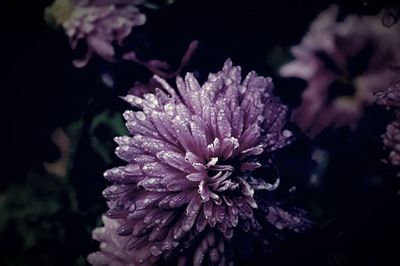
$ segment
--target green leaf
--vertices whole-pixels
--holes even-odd
[[[113,137],[118,136],[129,134],[126,128],[121,114],[116,112],[109,109],[107,109],[95,116],[92,121],[89,131],[90,137],[90,142],[93,149],[103,160],[107,164],[112,162],[113,151],[115,147],[115,145],[113,141]]]

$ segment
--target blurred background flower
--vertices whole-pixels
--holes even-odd
[[[364,111],[364,107],[370,105],[374,102],[374,92],[388,86],[399,79],[399,73],[392,69],[400,65],[400,26],[398,25],[388,28],[382,25],[380,16],[361,16],[353,15],[345,17],[338,21],[339,11],[339,6],[332,6],[320,14],[311,25],[309,30],[299,45],[293,47],[291,51],[295,57],[294,61],[283,66],[280,71],[283,76],[300,78],[307,81],[307,87],[303,92],[301,105],[294,111],[293,118],[305,133],[314,136],[330,126],[338,127],[345,125],[355,128]]]
[[[133,27],[143,25],[146,20],[146,16],[140,12],[136,6],[142,3],[142,0],[129,0],[123,1],[119,0],[113,1],[91,0],[56,0],[51,6],[47,8],[45,14],[48,19],[63,27],[73,49],[76,49],[79,41],[85,41],[87,48],[87,52],[84,59],[73,60],[76,67],[84,67],[90,59],[93,52],[107,61],[114,61],[115,53],[113,45],[114,40],[121,46],[124,39],[130,34]]]
[[[383,141],[384,145],[388,148],[390,152],[388,158],[388,162],[393,165],[395,166],[399,166],[400,164],[400,125],[399,121],[394,121],[388,125],[385,133],[383,136]]]
[[[398,167],[400,164],[400,112],[400,83],[395,83],[386,89],[376,93],[376,103],[384,107],[389,110],[393,112],[394,121],[392,121],[387,125],[386,132],[382,135],[384,147],[389,151],[388,159],[384,161],[394,166]]]

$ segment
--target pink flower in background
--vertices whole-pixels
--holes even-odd
[[[385,146],[389,151],[389,155],[387,161],[390,164],[394,166],[400,166],[400,122],[398,121],[393,121],[388,125],[385,133],[383,136],[383,143]]]
[[[354,128],[363,113],[364,106],[372,104],[374,100],[374,92],[388,86],[398,79],[398,73],[394,70],[400,66],[400,51],[399,24],[394,25],[390,28],[384,27],[379,16],[358,16],[352,15],[339,22],[337,21],[338,7],[334,6],[321,13],[311,25],[309,31],[305,36],[300,44],[291,48],[295,60],[283,66],[280,70],[281,75],[288,77],[296,77],[306,80],[308,85],[302,95],[302,103],[294,112],[293,118],[304,132],[313,137],[329,126],[337,126],[348,125]]]
[[[162,259],[178,258],[181,264],[200,265],[206,261],[224,266],[230,261],[225,245],[231,240],[237,229],[254,235],[272,228],[298,231],[304,228],[306,223],[301,213],[291,214],[266,201],[262,196],[279,186],[279,178],[270,183],[271,177],[255,174],[257,169],[265,167],[261,158],[289,144],[293,138],[293,134],[285,128],[287,109],[273,94],[272,79],[259,76],[251,71],[242,82],[240,66],[233,66],[229,59],[218,74],[210,74],[208,80],[201,86],[192,74],[188,73],[184,79],[177,77],[177,89],[172,88],[165,80],[155,76],[157,84],[154,93],[145,93],[140,97],[130,94],[123,98],[141,111],[125,111],[126,124],[132,137],[124,136],[115,139],[119,146],[116,150],[117,155],[129,164],[108,170],[103,176],[114,184],[104,191],[110,209],[106,215],[113,220],[106,220],[105,229],[96,229],[95,239],[101,241],[101,251],[89,256],[89,261],[96,265],[118,265],[122,261],[127,265],[153,264]]]
[[[115,51],[112,43],[115,41],[121,46],[123,41],[130,33],[133,27],[143,25],[146,20],[146,16],[140,12],[136,6],[142,3],[142,0],[128,0],[124,1],[118,0],[111,1],[93,0],[56,0],[46,11],[47,14],[52,16],[58,25],[62,25],[70,41],[71,48],[75,49],[80,41],[85,41],[88,48],[87,56],[83,59],[73,61],[76,67],[84,67],[90,59],[93,53],[108,61],[114,61]]]
[[[376,103],[389,109],[393,111],[395,116],[395,120],[388,124],[385,134],[382,136],[385,149],[389,151],[388,159],[384,161],[394,166],[400,166],[400,83],[395,83],[385,90],[376,93]]]

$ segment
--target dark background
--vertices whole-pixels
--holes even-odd
[[[109,63],[94,57],[86,68],[75,69],[71,63],[83,51],[71,51],[63,31],[48,26],[43,18],[43,10],[51,1],[9,1],[1,4],[1,58],[2,72],[1,85],[3,116],[2,172],[0,182],[0,265],[85,265],[85,256],[97,249],[98,244],[91,239],[91,230],[99,224],[99,218],[106,208],[101,192],[107,186],[102,176],[104,170],[120,163],[113,154],[112,137],[124,131],[123,124],[114,123],[128,106],[117,97],[126,93],[136,81],[146,82],[151,76],[150,72],[138,65],[127,62]],[[375,107],[368,109],[357,130],[352,132],[345,128],[331,131],[312,141],[300,134],[296,142],[275,156],[283,178],[287,180],[282,189],[296,185],[297,191],[293,201],[310,212],[310,218],[315,222],[312,230],[304,234],[285,236],[285,241],[277,241],[270,255],[262,256],[261,252],[243,249],[237,259],[244,265],[397,265],[400,234],[399,181],[395,176],[396,171],[382,163],[380,159],[385,155],[380,138],[392,116],[386,111]],[[142,9],[149,19],[145,25],[134,29],[132,36],[126,39],[125,49],[135,49],[143,59],[162,59],[176,66],[190,41],[199,39],[200,45],[184,71],[195,71],[200,80],[204,80],[210,72],[217,72],[228,57],[241,66],[244,74],[252,70],[274,78],[277,92],[285,103],[294,108],[299,102],[301,92],[305,85],[303,81],[277,78],[276,69],[290,58],[287,48],[299,42],[316,15],[334,2],[339,3],[343,13],[374,14],[391,2],[379,1],[327,1],[287,0],[273,1],[177,0],[173,5],[162,5],[159,10]],[[73,149],[68,176],[64,178],[49,175],[43,168],[43,161],[52,162],[59,158],[60,152],[50,139],[51,132],[58,127],[63,127],[72,139]],[[324,151],[327,167],[317,165],[310,157],[317,150]],[[115,84],[113,88],[108,87],[99,79],[105,72],[114,77]],[[318,180],[310,181],[310,175],[318,172]],[[290,125],[295,132],[296,125]]]

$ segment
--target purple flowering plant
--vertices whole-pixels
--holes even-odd
[[[87,260],[94,265],[150,265],[171,261],[184,265],[230,265],[234,263],[235,253],[234,240],[237,235],[243,233],[263,242],[266,250],[270,249],[271,235],[283,230],[299,232],[311,227],[305,211],[293,209],[285,210],[271,195],[280,186],[281,177],[271,178],[263,169],[275,166],[272,156],[275,152],[290,145],[296,137],[287,127],[291,112],[276,95],[271,77],[258,76],[253,70],[242,80],[241,67],[234,66],[228,58],[220,72],[210,74],[202,85],[192,72],[176,79],[176,86],[156,75],[146,84],[137,83],[123,99],[134,108],[123,113],[130,136],[115,137],[117,144],[116,155],[128,164],[105,171],[104,176],[111,183],[103,192],[109,209],[103,217],[104,225],[93,230],[93,238],[100,242],[100,250],[89,255]],[[284,76],[306,79],[308,87],[303,91],[301,106],[294,110],[292,118],[306,135],[315,136],[330,126],[348,125],[354,128],[362,117],[366,106],[375,104],[398,108],[398,91],[397,84],[384,91],[378,91],[399,79],[396,70],[400,62],[400,39],[392,33],[398,31],[396,26],[390,29],[383,27],[378,16],[349,16],[337,23],[338,7],[333,5],[327,10],[322,12],[312,24],[302,43],[292,49],[296,60],[283,66],[279,72]],[[396,167],[400,162],[397,144],[400,130],[397,120],[388,125],[383,141],[385,148],[391,150],[388,161]],[[184,57],[185,65],[193,53],[191,48]],[[172,77],[180,72],[176,72],[167,77]]]
[[[16,20],[6,25],[5,40],[16,39],[16,53],[4,53],[12,58],[9,69],[13,71],[23,66],[25,76],[15,75],[5,88],[19,87],[8,99],[18,98],[9,137],[10,151],[4,151],[17,162],[0,181],[0,265],[87,265],[108,266],[171,265],[316,265],[389,265],[398,255],[400,175],[400,29],[398,4],[372,0],[356,3],[329,0],[330,6],[313,0],[267,2],[258,1],[120,0],[51,0],[29,9],[16,7],[22,18],[33,16],[41,21],[35,26]],[[68,42],[71,49],[61,49]],[[75,59],[71,65],[71,51]]]
[[[228,260],[224,252],[224,244],[232,238],[238,229],[255,235],[266,229],[263,224],[269,223],[278,229],[301,230],[308,226],[302,215],[291,214],[273,205],[267,205],[262,199],[263,192],[275,190],[279,184],[279,178],[272,183],[267,178],[254,175],[254,171],[263,166],[260,157],[286,146],[293,140],[293,133],[284,127],[287,120],[287,109],[273,93],[273,86],[271,78],[259,76],[252,71],[242,80],[240,67],[227,60],[222,70],[215,74],[211,74],[202,86],[190,72],[183,78],[176,78],[176,89],[159,77],[153,77],[159,84],[152,93],[144,93],[142,97],[130,94],[122,98],[140,111],[125,111],[124,116],[131,136],[116,137],[117,147],[116,154],[129,164],[108,170],[104,174],[105,178],[114,183],[103,192],[108,201],[109,210],[106,214],[105,227],[94,231],[94,238],[102,242],[101,251],[90,255],[88,260],[95,265],[149,264],[154,263],[161,257],[166,259],[176,252],[191,248],[196,249],[192,258],[180,258],[194,265],[201,265],[206,256],[212,263],[223,264]],[[205,239],[196,247],[192,247],[192,242],[201,236]]]

